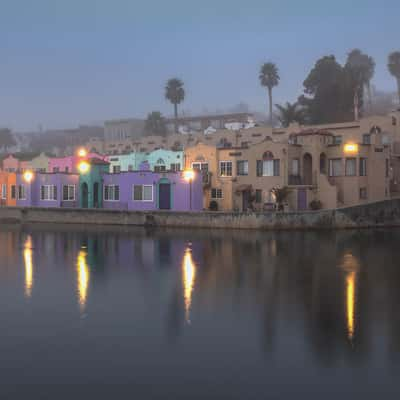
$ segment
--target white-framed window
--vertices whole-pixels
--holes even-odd
[[[119,195],[120,193],[119,189],[119,185],[104,185],[104,201],[119,201],[120,197]]]
[[[339,159],[330,159],[329,162],[329,176],[334,177],[341,176],[342,174],[342,159],[338,158]]]
[[[345,167],[345,175],[348,176],[355,176],[356,174],[356,158],[346,158]]]
[[[176,172],[180,171],[181,167],[180,169],[180,163],[171,163],[170,166],[170,170],[174,172]]]
[[[153,185],[133,185],[132,191],[132,195],[133,201],[153,201]]]
[[[240,176],[247,176],[248,174],[248,161],[246,160],[238,160],[237,163],[237,175]]]
[[[7,184],[2,184],[1,187],[1,198],[4,200],[8,199],[7,198]]]
[[[220,164],[219,172],[221,177],[231,177],[232,175],[232,161],[220,161],[219,166]]]
[[[43,185],[41,186],[40,195],[40,199],[43,201],[53,201],[57,200],[57,186],[53,185]]]
[[[222,189],[218,188],[212,188],[211,191],[211,198],[214,199],[221,199],[223,198],[223,194]]]
[[[155,165],[154,168],[154,172],[160,173],[161,172],[165,172],[166,170],[166,166],[164,165]]]
[[[193,162],[192,165],[192,169],[198,171],[207,173],[209,168],[209,166],[208,162]]]
[[[22,184],[18,186],[18,199],[21,200],[26,200],[26,188],[24,184]]]
[[[120,173],[121,169],[121,166],[119,165],[114,165],[112,168],[114,174]]]
[[[257,176],[266,176],[264,177],[280,176],[280,160],[278,159],[272,159],[268,160],[257,160]]]
[[[75,185],[63,185],[63,201],[74,201],[75,199],[75,189],[76,191]]]
[[[300,159],[292,159],[292,175],[297,176],[299,176],[300,171],[299,160]]]

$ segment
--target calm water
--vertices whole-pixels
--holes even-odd
[[[400,393],[400,230],[327,233],[274,233],[207,231],[84,230],[70,227],[29,226],[24,228],[1,226],[0,231],[0,380],[10,392],[14,384],[77,383],[90,384],[91,399],[105,393],[102,383],[126,383],[133,398],[256,398],[354,398],[355,394],[364,393],[363,398]],[[33,394],[31,386],[19,386],[18,391]]]

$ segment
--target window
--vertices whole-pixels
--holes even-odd
[[[292,162],[292,175],[297,176],[299,175],[299,169],[300,171],[299,164],[299,159],[293,159]]]
[[[136,201],[153,201],[153,186],[151,185],[133,185],[133,200]]]
[[[65,172],[68,173],[69,171],[69,167],[65,167]]]
[[[343,175],[342,174],[342,160],[340,159],[330,159],[329,162],[329,176],[334,177]]]
[[[333,140],[333,144],[338,145],[340,145],[342,142],[342,136],[334,136]]]
[[[63,201],[74,201],[75,199],[75,185],[63,185]]]
[[[60,168],[58,167],[54,167],[53,170],[54,173],[58,173],[60,170]]]
[[[367,144],[367,145],[371,144],[371,138],[370,134],[363,134],[363,144]]]
[[[214,199],[222,199],[223,196],[222,189],[216,188],[212,188],[211,191],[211,198]]]
[[[280,162],[279,158],[274,160],[257,160],[257,176],[279,176],[280,174]]]
[[[128,165],[128,171],[131,172],[132,172],[134,168],[133,169],[133,165],[129,164],[131,165]]]
[[[21,200],[26,200],[26,190],[25,185],[19,185],[18,188],[18,199]]]
[[[41,186],[40,195],[40,199],[43,201],[53,201],[57,200],[57,187],[54,185],[43,185]]]
[[[356,159],[354,158],[347,158],[345,164],[345,175],[348,176],[355,176],[356,174]]]
[[[359,161],[359,176],[367,176],[367,158],[360,158]]]
[[[248,175],[248,161],[246,160],[239,160],[241,161],[237,161],[237,175],[241,176],[245,176]]]
[[[12,185],[11,188],[11,199],[16,199],[16,185]]]
[[[7,199],[7,184],[2,184],[1,189],[1,197],[3,200]]]
[[[174,172],[180,171],[180,163],[172,163],[170,166],[170,170]]]
[[[111,168],[113,168],[113,173],[115,174],[120,173],[121,169],[121,166],[119,165],[115,165]]]
[[[166,169],[165,165],[156,165],[154,168],[154,172],[159,172],[157,173],[164,172],[166,171]]]
[[[359,191],[359,195],[360,199],[367,199],[367,190],[364,186],[363,188],[360,188]]]
[[[119,186],[117,185],[105,185],[104,188],[104,200],[107,201],[119,201]]]
[[[386,178],[389,177],[389,159],[385,159],[385,176]]]
[[[195,162],[193,163],[192,164],[192,169],[194,169],[200,171],[204,173],[207,173],[208,171],[208,162]]]
[[[228,177],[232,176],[232,161],[221,161],[220,164],[220,176],[223,177]]]
[[[255,203],[262,203],[262,190],[258,189],[256,189],[255,194]]]

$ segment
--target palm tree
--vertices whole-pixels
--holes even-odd
[[[176,78],[168,79],[165,89],[165,98],[171,102],[174,106],[174,115],[176,121],[178,117],[178,106],[184,99],[185,95],[184,84],[180,79]],[[176,123],[175,124],[175,131],[177,130]]]
[[[397,82],[398,90],[399,104],[400,102],[400,51],[396,51],[391,53],[388,58],[388,67],[389,71],[395,78]]]
[[[288,127],[291,123],[296,122],[302,125],[305,121],[305,112],[304,108],[302,108],[298,102],[291,104],[290,102],[286,102],[284,106],[277,104],[275,106],[278,110],[279,114],[278,115],[278,119],[283,127]]]
[[[269,105],[270,123],[272,127],[272,89],[278,85],[280,78],[278,69],[275,64],[271,62],[267,62],[262,65],[260,71],[259,78],[261,85],[268,89]]]

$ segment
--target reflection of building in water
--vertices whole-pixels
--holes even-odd
[[[346,273],[345,277],[346,293],[346,310],[347,332],[348,339],[351,341],[354,339],[356,327],[356,293],[357,273],[360,267],[358,259],[354,255],[350,253],[346,253],[343,258],[342,267]]]
[[[85,250],[80,250],[78,254],[77,261],[77,280],[78,298],[81,309],[83,311],[85,307],[87,299],[88,283],[89,285],[90,273],[89,268],[87,262],[87,254]]]
[[[26,297],[30,297],[32,292],[33,282],[33,266],[32,243],[32,239],[30,235],[28,235],[25,241],[24,246],[23,255],[24,253],[25,278],[25,295]]]
[[[196,267],[193,261],[191,249],[188,247],[185,252],[182,265],[183,281],[184,296],[185,310],[185,318],[188,323],[190,323],[190,310],[192,301],[192,297],[195,280],[196,274]]]

